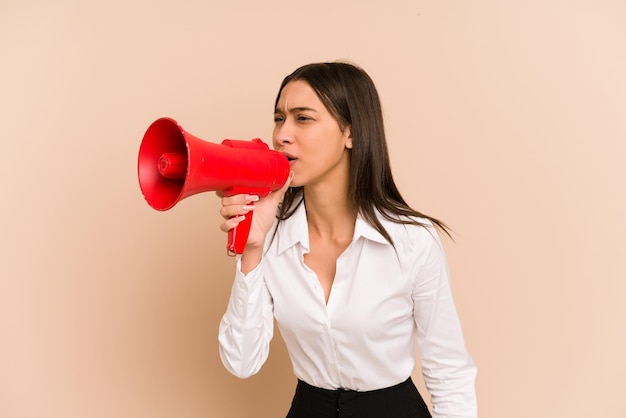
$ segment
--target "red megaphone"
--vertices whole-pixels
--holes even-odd
[[[170,118],[160,118],[153,122],[146,131],[140,147],[138,161],[138,175],[141,191],[150,206],[158,210],[168,210],[181,200],[191,195],[206,191],[219,191],[226,196],[243,193],[256,195],[263,197],[276,190],[280,189],[287,181],[290,171],[288,160],[283,154],[269,149],[268,145],[257,138],[248,141],[225,139],[220,145],[204,141],[184,131],[176,121]],[[241,254],[247,241],[253,213],[249,212],[241,223],[229,232],[227,247],[229,254]]]

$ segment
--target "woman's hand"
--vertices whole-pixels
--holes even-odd
[[[252,216],[252,222],[244,254],[244,258],[247,253],[256,253],[254,259],[258,259],[255,265],[260,261],[260,256],[262,252],[266,236],[273,224],[276,216],[278,206],[290,184],[294,173],[291,173],[285,185],[280,189],[263,198],[254,195],[240,194],[227,197],[218,192],[216,193],[221,199],[222,206],[220,210],[220,215],[226,220],[219,226],[223,232],[227,232],[234,228],[247,216]]]

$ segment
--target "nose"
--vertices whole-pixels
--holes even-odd
[[[285,122],[275,125],[273,132],[273,141],[275,146],[278,146],[293,143],[294,139],[294,133],[292,128],[291,130],[290,123]]]

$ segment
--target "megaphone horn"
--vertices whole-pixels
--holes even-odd
[[[226,196],[243,193],[264,197],[272,191],[280,189],[286,183],[290,170],[288,160],[283,154],[269,149],[268,145],[257,138],[248,141],[227,139],[218,144],[204,141],[184,131],[176,121],[170,118],[165,117],[158,119],[151,124],[145,133],[140,147],[138,161],[138,177],[141,190],[148,204],[156,210],[168,210],[181,200],[194,194],[209,191],[219,191]],[[229,254],[241,254],[247,241],[252,217],[252,210],[240,224],[229,232],[227,247]]]

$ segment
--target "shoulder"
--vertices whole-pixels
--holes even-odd
[[[445,282],[449,276],[447,257],[438,231],[429,219],[418,217],[404,217],[393,220],[387,219],[383,216],[381,221],[393,240],[394,248],[397,259],[402,269],[411,281],[413,289],[425,290],[429,286]]]
[[[391,215],[391,219],[379,213],[378,218],[382,225],[393,240],[393,244],[398,255],[404,263],[410,264],[416,267],[425,264],[427,260],[433,257],[438,258],[445,258],[445,254],[439,233],[436,227],[428,218]]]
[[[394,244],[402,244],[410,246],[429,244],[429,245],[440,241],[439,235],[437,230],[433,223],[428,218],[418,217],[413,217],[398,215],[390,215],[386,216],[377,212],[377,217],[383,226],[394,240]]]

